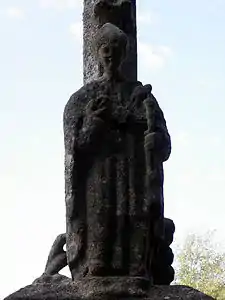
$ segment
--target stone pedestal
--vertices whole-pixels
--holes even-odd
[[[72,282],[69,278],[58,274],[53,276],[43,276],[38,279],[32,284],[18,291],[3,300],[78,300],[82,299],[93,300],[100,300],[110,299],[121,300],[126,298],[127,300],[132,299],[158,300],[213,300],[213,298],[189,287],[183,286],[158,286],[150,287],[148,280],[140,278],[132,278],[110,277],[85,279],[81,281],[76,281]]]

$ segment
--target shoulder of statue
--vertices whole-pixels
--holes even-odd
[[[81,88],[71,95],[66,105],[65,104],[64,115],[74,113],[76,112],[81,114],[88,101],[91,99],[95,92],[95,91],[98,87],[99,83],[97,81],[93,81],[89,83],[88,83],[81,87]]]
[[[138,81],[136,81],[136,85],[139,86],[143,86],[142,82]]]
[[[134,88],[139,87],[141,87],[142,86],[143,88],[143,84],[139,81],[127,81],[126,83]]]
[[[70,101],[77,102],[83,101],[84,98],[87,98],[88,95],[93,94],[93,93],[97,87],[98,89],[99,83],[98,81],[93,81],[84,85],[78,90],[76,92],[72,94],[68,102]]]
[[[142,83],[138,81],[123,81],[122,83],[121,81],[121,86],[122,90],[126,90],[125,91],[129,93],[127,94],[133,94],[134,92],[135,91],[141,87],[143,87]]]

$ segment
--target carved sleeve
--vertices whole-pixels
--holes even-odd
[[[170,135],[167,128],[166,121],[164,117],[164,115],[160,107],[159,106],[157,101],[153,95],[158,107],[156,118],[156,127],[155,131],[161,134],[161,139],[160,155],[161,160],[164,161],[168,160],[169,157],[171,153],[171,140]]]
[[[105,129],[104,123],[101,119],[90,116],[85,114],[85,108],[88,102],[87,96],[78,93],[78,95],[74,94],[70,99],[64,111],[64,136],[65,148],[69,150],[70,154],[75,151],[84,152],[82,153],[93,151],[97,149],[102,138],[102,134],[104,133]]]
[[[78,206],[83,206],[77,203],[84,198],[80,195],[81,191],[82,180],[85,178],[85,172],[87,172],[90,167],[97,152],[102,143],[102,135],[99,128],[103,128],[94,120],[90,118],[86,119],[85,116],[85,108],[88,101],[86,94],[79,91],[71,97],[65,108],[63,117],[64,133],[65,155],[65,196],[67,211],[67,224],[75,223],[69,221],[79,218],[77,210]]]

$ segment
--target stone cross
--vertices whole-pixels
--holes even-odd
[[[173,261],[173,254],[170,247],[175,229],[173,221],[164,217],[163,176],[163,162],[169,158],[171,150],[171,142],[164,115],[153,93],[151,84],[144,85],[137,80],[136,0],[84,0],[83,24],[84,28],[84,85],[70,97],[65,107],[63,116],[65,155],[65,193],[66,215],[66,233],[57,237],[49,254],[45,270],[42,276],[31,285],[31,290],[26,288],[23,298],[17,298],[17,292],[8,299],[81,299],[106,298],[139,297],[146,298],[151,290],[152,285],[168,285],[173,281],[174,271],[171,265]],[[68,264],[73,280],[57,273]],[[37,291],[43,296],[38,298]]]
[[[98,29],[105,23],[109,22],[117,26],[127,34],[129,41],[128,55],[122,66],[123,72],[126,78],[133,81],[137,81],[137,45],[136,22],[136,0],[84,0],[83,25],[83,78],[84,84],[91,81],[101,75],[101,70],[99,71],[98,63],[96,57],[93,56],[92,45],[93,39],[96,34]]]

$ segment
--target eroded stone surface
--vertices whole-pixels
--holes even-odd
[[[183,287],[167,287],[152,286],[152,284],[168,284],[173,280],[174,271],[171,265],[173,261],[173,254],[170,248],[175,228],[172,221],[164,218],[163,180],[164,182],[163,164],[169,157],[171,150],[171,143],[163,112],[153,94],[151,85],[144,85],[137,81],[136,50],[136,6],[134,0],[84,0],[84,79],[85,85],[71,96],[64,111],[66,217],[66,233],[57,238],[50,252],[44,274],[31,285],[6,298],[7,300],[20,299],[97,299],[112,298],[116,299],[140,297],[144,299],[210,299],[193,290]],[[68,263],[72,276],[72,280],[57,273]],[[66,240],[67,251],[62,249]]]
[[[135,286],[134,278],[130,279],[128,277],[126,283],[123,279],[114,277],[110,283],[110,277],[106,283],[107,278],[102,278],[92,279],[92,281],[85,280],[81,282],[72,282],[71,279],[61,275],[55,275],[53,276],[44,276],[35,281],[36,282],[18,291],[3,300],[59,300],[102,299],[133,299],[138,298],[136,299],[151,300],[213,300],[213,298],[189,287],[171,285],[173,286],[156,286],[148,288],[148,284],[142,281],[136,282]]]
[[[175,229],[173,221],[169,219],[165,218],[164,219],[165,233],[164,238],[160,245],[160,246],[154,257],[152,265],[152,283],[158,285],[167,285],[171,283],[174,279],[174,271],[171,265],[172,265],[174,256],[171,249],[169,247],[172,242]],[[66,265],[67,267],[66,251],[64,251],[64,246],[66,242],[66,233],[57,236],[51,248],[45,268],[44,275],[35,281],[36,282],[43,281],[43,278],[48,278],[47,275],[58,275],[58,272],[62,270]],[[62,277],[56,276],[54,277],[49,277],[50,278],[55,278],[55,280]]]
[[[65,108],[64,115],[65,161],[66,210],[67,214],[67,259],[73,278],[89,276],[142,276],[146,278],[151,277],[151,266],[155,253],[163,238],[164,232],[163,170],[162,164],[169,157],[171,148],[170,139],[163,114],[158,103],[152,94],[150,85],[144,86],[139,81],[128,81],[119,68],[126,55],[127,35],[115,25],[107,23],[99,29],[95,42],[98,59],[103,68],[103,76],[85,85],[70,98]],[[152,128],[148,127],[150,123],[154,124]]]

